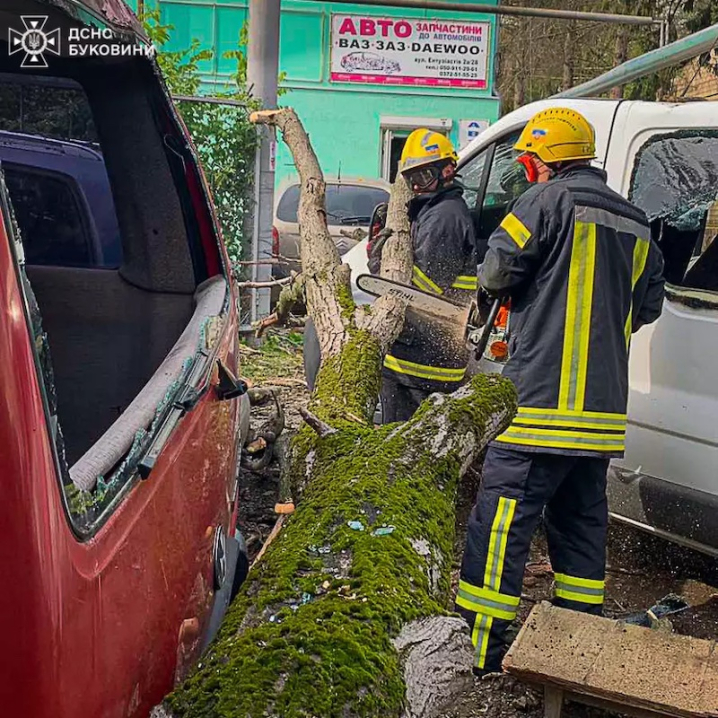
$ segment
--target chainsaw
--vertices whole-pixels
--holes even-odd
[[[371,274],[360,274],[356,280],[357,286],[363,291],[375,297],[392,296],[405,302],[409,308],[425,316],[429,320],[454,323],[464,326],[464,336],[474,348],[475,356],[478,361],[484,355],[489,341],[494,331],[494,326],[502,303],[500,299],[495,299],[486,313],[477,299],[468,306],[464,306],[441,296],[423,291],[411,286]]]

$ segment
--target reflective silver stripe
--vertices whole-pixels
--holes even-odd
[[[599,429],[606,431],[625,431],[627,420],[619,415],[612,417],[593,417],[581,416],[577,413],[562,413],[558,412],[553,414],[543,413],[525,413],[519,408],[517,417],[513,420],[513,424],[541,427],[563,426],[580,428]]]
[[[577,206],[575,210],[575,219],[580,222],[596,224],[611,229],[615,231],[629,234],[635,237],[644,239],[648,237],[650,231],[648,227],[632,219],[619,215],[613,213],[607,210],[584,206]]]
[[[511,621],[516,617],[518,607],[481,597],[474,596],[467,592],[459,588],[456,601],[458,605],[469,610],[495,617],[501,619]]]
[[[476,616],[474,627],[472,633],[472,642],[475,647],[475,664],[477,668],[483,669],[485,665],[488,646],[488,642],[493,621],[493,617],[478,613]]]
[[[604,590],[597,588],[590,588],[583,586],[579,586],[573,585],[556,580],[555,584],[557,591],[561,590],[577,594],[582,594],[588,596],[604,597]]]

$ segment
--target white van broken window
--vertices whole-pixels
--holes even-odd
[[[718,242],[713,241],[718,234],[718,130],[684,130],[655,136],[644,144],[637,155],[632,178],[629,199],[645,211],[651,224],[652,235],[664,255],[666,281],[675,286],[718,293]]]

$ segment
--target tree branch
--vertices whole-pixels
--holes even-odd
[[[307,424],[318,434],[320,438],[325,438],[337,433],[337,429],[330,426],[321,420],[307,409],[303,407],[300,407],[299,412]]]
[[[250,121],[257,124],[269,125],[279,129],[294,158],[301,185],[298,213],[301,240],[300,252],[309,314],[315,325],[323,359],[338,355],[347,338],[347,330],[351,315],[349,272],[341,264],[338,251],[327,228],[325,204],[325,184],[320,165],[301,122],[292,107],[278,110],[267,110],[255,112],[250,115]],[[348,312],[342,307],[342,300],[347,304]]]
[[[239,288],[244,289],[265,288],[269,288],[277,286],[284,286],[289,285],[293,280],[293,276],[269,281],[246,281],[238,283]]]

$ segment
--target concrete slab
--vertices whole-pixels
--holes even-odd
[[[504,670],[529,681],[559,688],[571,693],[574,699],[583,695],[614,704],[618,711],[623,706],[629,706],[650,715],[674,716],[680,718],[718,718],[718,648],[716,642],[660,632],[554,607],[545,602],[535,607],[504,660]]]

